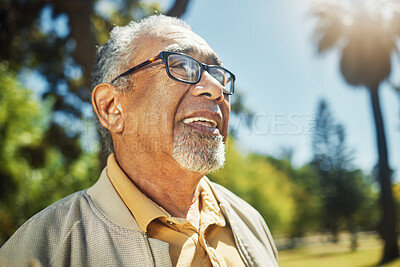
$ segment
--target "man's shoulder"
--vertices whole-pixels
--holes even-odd
[[[82,215],[86,212],[90,205],[84,190],[72,194],[50,205],[26,221],[0,249],[0,263],[8,262],[18,255],[25,256],[35,255],[35,258],[41,262],[50,264],[51,260],[48,256],[56,254],[55,250],[60,248],[54,244],[61,244],[67,242],[71,235],[81,227]]]
[[[79,191],[65,197],[55,202],[34,215],[30,218],[17,230],[15,234],[21,231],[33,230],[34,229],[38,230],[37,227],[49,229],[49,228],[56,227],[60,224],[74,223],[66,219],[78,220],[81,215],[82,209],[89,207],[88,199],[86,195],[86,190],[82,190],[84,191]]]
[[[73,223],[80,218],[82,214],[82,210],[89,207],[88,199],[86,195],[86,190],[82,190],[84,191],[79,191],[65,197],[55,202],[41,211],[36,214],[29,219],[22,225],[18,231],[22,231],[26,229],[35,228],[35,230],[37,226],[56,227],[60,224]]]

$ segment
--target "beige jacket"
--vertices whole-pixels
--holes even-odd
[[[106,169],[104,169],[98,181],[90,188],[73,194],[51,205],[28,220],[0,249],[0,266],[171,266],[168,244],[159,240],[147,237],[146,233],[142,232],[131,214],[108,179]],[[238,250],[246,266],[266,266],[273,267],[278,266],[276,249],[270,233],[263,219],[255,209],[222,186],[212,183],[213,190],[220,204],[221,209],[231,226]]]

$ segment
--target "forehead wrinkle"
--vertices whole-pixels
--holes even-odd
[[[172,44],[167,46],[163,49],[164,51],[175,52],[186,54],[196,54],[197,51],[199,54],[203,54],[199,48],[195,46],[184,43],[190,37],[191,42],[198,43],[199,47],[206,46],[210,48],[211,52],[207,52],[206,56],[210,58],[214,65],[223,66],[222,60],[217,56],[215,52],[211,49],[205,40],[192,31],[178,26],[176,27],[170,27],[166,26],[168,30],[164,31],[166,29],[162,27],[157,28],[153,27],[148,29],[140,35],[141,37],[153,39],[154,41],[161,42],[172,42]],[[182,32],[187,34],[190,36],[182,36]]]
[[[189,55],[190,54],[194,54],[199,50],[193,47],[194,46],[184,45],[173,44],[168,46],[164,49],[166,50],[164,51],[181,53]],[[210,52],[207,56],[211,57],[211,61],[212,60],[214,65],[223,66],[223,64],[221,60],[219,58],[214,52]]]
[[[191,46],[187,45],[183,45],[173,44],[168,46],[163,50],[170,52],[176,52],[180,53],[187,54],[195,53],[195,49]]]

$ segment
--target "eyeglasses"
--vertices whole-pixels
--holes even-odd
[[[216,65],[210,65],[204,64],[185,54],[173,52],[162,51],[156,56],[135,66],[116,77],[111,80],[112,83],[121,77],[131,74],[140,69],[160,59],[164,61],[167,74],[171,79],[190,84],[197,84],[201,79],[203,72],[206,71],[223,86],[223,94],[233,95],[234,91],[235,75],[226,69]]]

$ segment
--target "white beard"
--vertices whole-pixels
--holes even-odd
[[[223,166],[225,161],[225,147],[223,142],[223,138],[221,135],[217,136],[212,136],[204,134],[183,125],[178,125],[178,134],[174,136],[173,152],[172,155],[175,160],[184,168],[190,171],[202,173],[206,174],[217,170]]]

